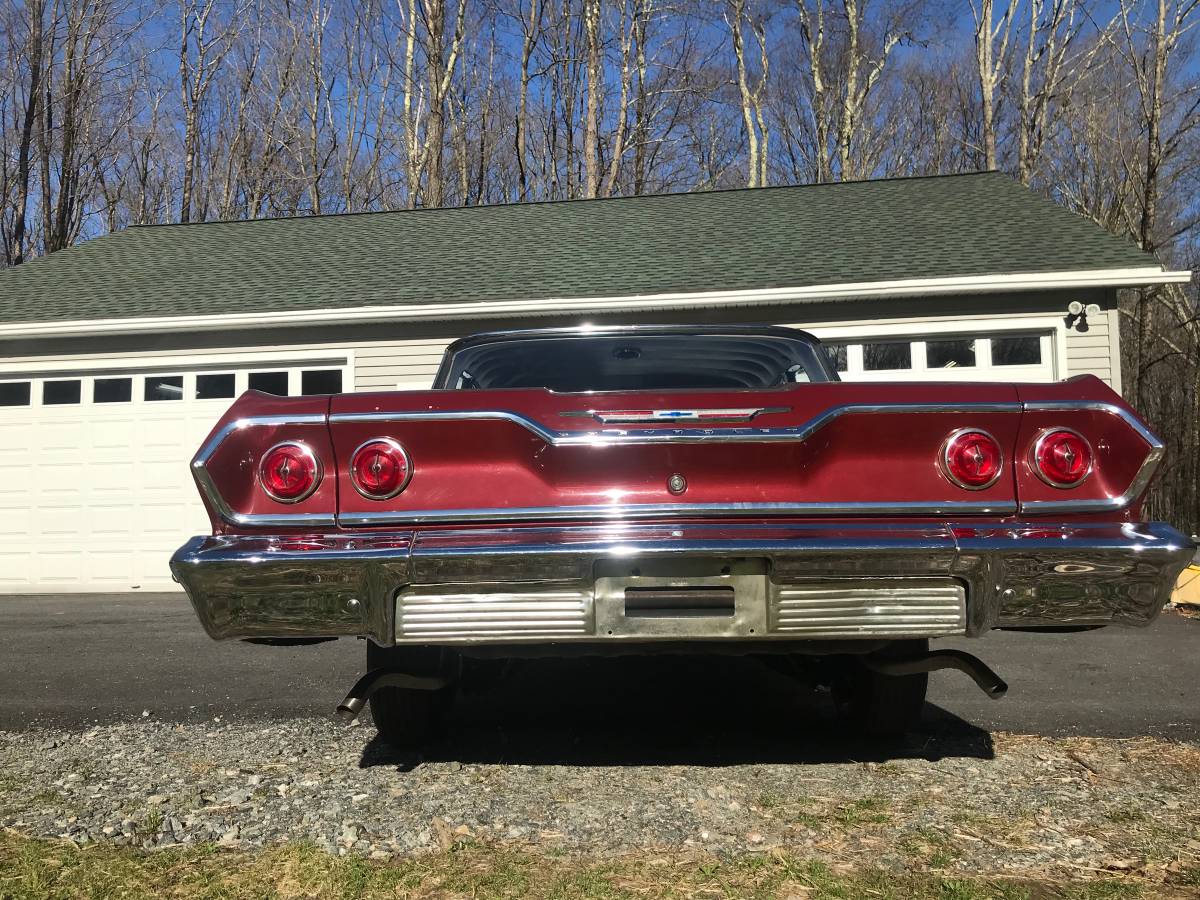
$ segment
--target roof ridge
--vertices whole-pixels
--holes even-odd
[[[864,178],[835,181],[694,190],[672,191],[644,194],[588,198],[561,198],[481,204],[469,206],[417,207],[411,208],[379,210],[361,210],[316,214],[228,219],[212,219],[187,223],[171,222],[132,224],[121,230],[140,230],[199,227],[206,225],[241,225],[266,222],[305,222],[311,220],[410,214],[462,213],[471,210],[487,210],[571,204],[590,204],[647,201],[688,196],[704,196],[746,193],[796,191],[847,187],[855,185],[954,179],[990,175],[997,175],[1009,180],[1013,180],[1008,174],[996,169],[986,169],[961,172],[890,176],[881,178]]]

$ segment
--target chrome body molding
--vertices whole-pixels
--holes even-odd
[[[1008,515],[1017,512],[1016,503],[984,503],[969,501],[946,501],[942,502],[895,502],[787,503],[755,502],[708,504],[606,504],[539,507],[409,510],[338,514],[338,523],[345,526],[366,526],[504,522],[625,521],[742,516],[763,518],[846,515],[851,516],[927,516]]]
[[[882,404],[849,404],[833,407],[799,425],[770,428],[736,427],[669,429],[662,428],[616,429],[583,432],[554,430],[521,413],[507,410],[418,411],[336,413],[329,416],[330,423],[350,422],[365,423],[490,420],[510,422],[527,430],[551,446],[593,446],[710,443],[766,443],[804,440],[836,418],[846,414],[980,413],[1019,412],[1024,408],[1019,402],[967,403],[945,404],[914,403]]]
[[[1149,450],[1139,470],[1125,492],[1119,496],[1101,499],[1079,500],[1029,501],[1021,503],[1021,511],[1038,514],[1063,514],[1101,512],[1109,512],[1123,509],[1145,492],[1165,453],[1165,448],[1161,441],[1130,411],[1114,404],[1098,401],[1048,401],[1025,404],[1025,409],[1031,411],[1060,411],[1087,409],[1114,415],[1126,422],[1149,445]]]
[[[936,524],[651,524],[486,528],[308,536],[220,536],[195,538],[177,552],[170,563],[209,634],[215,638],[365,636],[380,642],[506,644],[518,642],[709,640],[799,640],[830,636],[877,639],[952,634],[981,635],[991,628],[1065,625],[1146,624],[1156,616],[1195,549],[1187,538],[1164,523],[1125,524],[949,523]],[[629,589],[674,591],[732,589],[731,607],[717,616],[633,615],[627,606]]]
[[[231,421],[211,435],[191,462],[193,476],[200,490],[222,520],[231,525],[251,527],[306,527],[313,528],[336,527],[335,514],[312,513],[245,514],[235,512],[218,490],[206,465],[222,442],[233,432],[247,428],[295,425],[320,425],[326,422],[325,414],[303,414],[297,415],[248,417]]]
[[[262,528],[406,525],[419,523],[524,521],[639,520],[662,517],[762,515],[766,516],[845,515],[999,515],[1016,512],[1044,515],[1116,511],[1124,508],[1143,493],[1163,457],[1164,446],[1132,413],[1114,404],[1095,401],[1058,401],[1035,403],[851,404],[831,408],[799,425],[779,428],[727,427],[672,429],[609,429],[585,432],[556,431],[520,413],[503,410],[472,410],[443,412],[411,411],[331,414],[328,423],[497,420],[517,424],[552,446],[601,446],[635,444],[688,444],[712,442],[759,443],[805,440],[830,422],[845,414],[994,413],[1088,409],[1115,415],[1130,425],[1149,446],[1149,451],[1130,487],[1119,497],[1081,500],[1026,501],[1018,509],[1011,504],[982,504],[965,501],[895,503],[886,504],[839,502],[805,504],[737,503],[712,505],[656,504],[630,506],[598,505],[511,509],[401,510],[385,512],[335,515],[319,513],[244,514],[235,512],[220,494],[205,464],[231,432],[250,427],[325,423],[326,417],[320,414],[250,417],[232,421],[211,436],[191,463],[198,486],[222,520],[231,525]]]

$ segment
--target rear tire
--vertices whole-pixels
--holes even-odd
[[[373,692],[368,703],[379,737],[388,744],[398,749],[413,749],[425,744],[439,732],[442,718],[453,704],[459,665],[458,654],[438,647],[382,647],[369,640],[367,646],[367,669],[390,668],[415,676],[449,678],[452,683],[445,688],[433,691],[385,687]]]
[[[909,731],[920,719],[927,693],[928,673],[897,676],[872,671],[857,658],[849,657],[839,668],[833,682],[833,694],[839,713],[859,734],[874,738],[899,738]],[[915,656],[928,651],[928,641],[898,641],[885,655],[891,657]]]

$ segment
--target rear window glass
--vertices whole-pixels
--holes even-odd
[[[466,347],[455,353],[439,387],[462,389],[539,388],[562,392],[683,389],[743,389],[832,380],[829,367],[815,344],[799,339],[757,335],[686,334],[676,335],[633,334],[614,336],[559,336],[507,339]]]

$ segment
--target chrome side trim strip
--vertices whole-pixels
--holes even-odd
[[[601,446],[635,444],[680,444],[713,442],[760,443],[804,440],[836,418],[849,413],[873,414],[880,413],[903,414],[926,413],[1004,413],[1021,412],[1023,408],[1019,402],[928,404],[848,404],[831,408],[800,425],[775,428],[730,427],[694,429],[613,429],[585,432],[558,431],[547,427],[523,414],[508,410],[468,410],[443,412],[415,411],[340,413],[329,415],[330,423],[497,420],[510,422],[526,429],[551,446]]]
[[[1025,411],[1067,411],[1090,410],[1117,416],[1127,424],[1148,444],[1150,449],[1141,466],[1126,491],[1117,497],[1083,500],[1027,501],[1020,504],[1021,511],[1041,514],[1054,513],[1103,512],[1123,509],[1144,492],[1160,464],[1165,453],[1165,448],[1160,439],[1150,431],[1129,411],[1115,404],[1101,401],[1042,401],[1022,404]]]
[[[823,515],[1008,515],[1017,512],[1016,503],[983,503],[968,501],[947,501],[938,503],[916,502],[872,503],[866,502],[816,503],[768,503],[581,505],[556,507],[408,510],[367,513],[343,513],[337,518],[340,524],[348,526],[368,526],[390,524],[426,524],[456,522],[478,522],[628,520],[744,515],[777,517]]]
[[[298,415],[248,417],[231,421],[211,436],[192,460],[191,466],[194,477],[200,489],[222,520],[231,525],[259,527],[322,526],[337,526],[335,514],[314,513],[246,514],[234,512],[217,488],[207,468],[207,463],[220,445],[231,433],[249,427],[324,424],[326,420],[325,414],[304,414]]]

